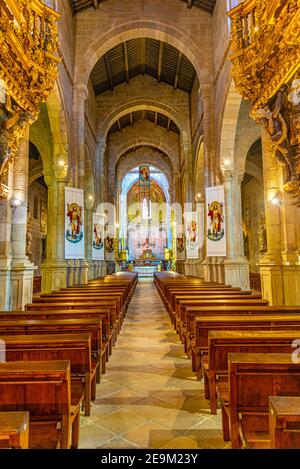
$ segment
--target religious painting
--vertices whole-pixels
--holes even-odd
[[[176,248],[178,253],[180,253],[184,252],[185,247],[184,246],[184,238],[182,237],[177,237],[176,240]]]
[[[187,259],[198,259],[199,255],[199,248],[198,225],[198,216],[197,212],[191,212],[185,214],[186,239],[186,255]]]
[[[109,253],[113,253],[114,251],[114,238],[112,238],[108,236],[107,235],[105,242],[106,252]]]
[[[218,201],[214,201],[208,205],[208,215],[210,219],[210,222],[208,230],[208,238],[212,241],[218,241],[222,239],[224,235],[224,231],[223,224],[224,220],[223,213],[223,203]]]
[[[150,187],[150,167],[146,165],[144,165],[139,167],[139,174],[140,190],[142,190],[142,188],[146,188],[148,189],[144,192],[148,192],[148,191]]]
[[[207,225],[207,256],[211,257],[218,256],[226,256],[226,239],[225,216],[225,203],[224,186],[215,186],[206,189]]]
[[[66,187],[65,190],[65,259],[80,259],[84,258],[84,208],[83,210],[84,202],[84,192],[83,190]]]
[[[42,202],[41,206],[40,223],[40,229],[41,233],[46,234],[47,234],[47,209],[46,205]]]
[[[101,214],[93,213],[92,238],[92,259],[95,260],[104,260],[104,237],[105,239],[104,232],[104,218]]]

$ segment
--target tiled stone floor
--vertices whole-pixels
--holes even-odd
[[[80,448],[149,448],[189,449],[226,448],[222,438],[220,414],[216,416],[211,416],[207,402],[204,397],[203,382],[197,382],[191,370],[191,364],[184,354],[182,345],[170,322],[168,315],[156,290],[152,280],[140,280],[108,365],[106,374],[97,388],[97,399],[93,402],[91,417],[81,417]]]

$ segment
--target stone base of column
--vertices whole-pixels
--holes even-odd
[[[62,288],[66,288],[68,286],[72,286],[73,276],[72,268],[68,262],[54,262],[46,261],[42,266],[42,285],[41,289],[42,293],[50,293],[54,290],[58,290]],[[69,282],[67,281],[69,277]]]
[[[211,261],[211,258],[206,258],[203,262],[203,277],[205,281],[206,282],[213,282],[213,273]]]
[[[5,256],[4,258],[0,258],[0,310],[5,311],[9,311],[11,308],[11,300],[10,296],[11,292],[11,286],[10,282],[11,278],[11,269],[10,271],[11,260]]]
[[[87,261],[89,266],[88,269],[88,280],[93,280],[95,278],[96,266],[96,261],[90,260]]]
[[[106,261],[100,261],[99,272],[99,277],[104,277],[108,275],[108,266]]]
[[[88,275],[90,266],[88,262],[84,260],[82,260],[80,261],[79,272],[79,283],[80,285],[84,285],[88,284],[88,279],[89,279]]]
[[[107,275],[110,275],[115,273],[116,271],[116,266],[115,261],[106,261],[107,267]]]
[[[295,265],[282,265],[282,273],[284,293],[284,305],[289,306],[300,306],[300,265],[299,264]]]
[[[11,269],[11,302],[10,306],[11,310],[25,310],[25,305],[32,302],[33,290],[33,283],[34,271],[38,269],[34,264],[25,261],[24,263],[14,264]]]
[[[177,260],[176,263],[176,272],[180,274],[184,274],[185,262],[184,260]]]
[[[224,259],[224,278],[225,284],[230,285],[234,287],[239,287],[243,290],[250,290],[250,285],[249,266],[248,262],[244,257],[239,259]]]

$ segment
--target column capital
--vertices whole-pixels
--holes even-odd
[[[232,179],[234,175],[234,170],[232,169],[227,169],[225,170],[221,170],[222,174],[222,178],[224,183],[226,182],[230,182]]]
[[[76,97],[79,99],[84,101],[88,99],[89,93],[88,89],[86,85],[78,85],[75,89]]]

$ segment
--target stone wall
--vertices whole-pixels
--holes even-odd
[[[41,267],[42,263],[45,259],[46,251],[47,219],[47,188],[45,187],[37,181],[35,181],[29,186],[28,193],[28,202],[27,225],[27,231],[29,231],[31,235],[31,250],[32,254],[31,261],[38,269],[35,273],[35,275],[41,275]]]

